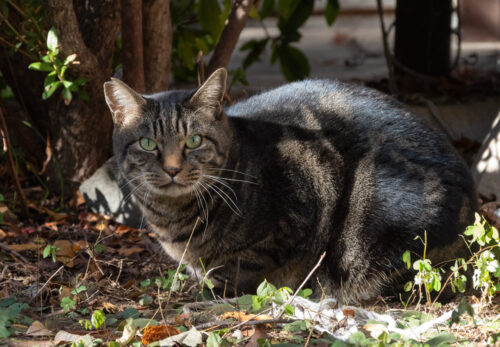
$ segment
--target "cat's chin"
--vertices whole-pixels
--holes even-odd
[[[156,187],[157,193],[166,196],[173,198],[175,198],[183,196],[189,194],[191,194],[193,190],[194,189],[192,185],[186,185],[175,182],[171,182],[171,183],[163,185]]]

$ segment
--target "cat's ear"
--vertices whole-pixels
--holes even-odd
[[[104,92],[106,101],[111,111],[115,127],[123,127],[135,123],[142,115],[143,108],[146,104],[146,100],[139,94],[123,82],[115,78],[111,78],[111,82],[104,82]]]
[[[189,102],[191,105],[197,108],[204,107],[214,107],[219,113],[222,109],[222,103],[226,87],[227,74],[227,70],[224,68],[219,68],[209,76],[209,78],[201,85],[190,99]]]

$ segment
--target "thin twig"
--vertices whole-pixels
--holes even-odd
[[[11,174],[15,184],[16,190],[19,195],[21,202],[22,207],[25,215],[28,215],[28,204],[23,190],[22,189],[16,169],[15,163],[12,154],[12,147],[10,142],[9,135],[5,118],[5,111],[4,106],[0,103],[0,117],[3,134],[5,151],[8,155]]]
[[[50,282],[65,266],[66,265],[62,265],[53,273],[45,283],[37,292],[33,298],[32,300],[36,298],[42,291]],[[75,258],[74,256],[73,260]]]
[[[239,326],[243,325],[254,326],[252,325],[265,324],[269,324],[292,323],[298,320],[297,319],[269,319],[265,320],[253,320],[242,322],[245,324],[240,324]],[[215,321],[202,324],[195,326],[195,329],[200,330],[206,329],[217,326],[231,326],[235,324],[235,321],[225,320],[223,321]]]
[[[384,52],[389,75],[389,90],[393,96],[397,94],[397,87],[395,82],[394,71],[394,67],[392,62],[392,58],[389,47],[387,37],[387,30],[386,32],[383,16],[382,0],[377,0],[377,9],[381,27]]]
[[[301,284],[297,289],[294,294],[288,301],[284,306],[289,305],[291,304],[297,295],[310,278],[312,275],[318,268],[321,264],[323,260],[326,255],[326,251],[324,251],[321,255],[317,263],[316,264],[309,273]],[[284,308],[278,316],[279,319],[282,316],[285,311],[285,309]]]
[[[29,261],[18,252],[12,249],[3,243],[0,243],[0,248],[1,248],[9,252],[10,252],[25,263],[30,263]]]

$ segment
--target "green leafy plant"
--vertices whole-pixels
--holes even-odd
[[[90,320],[86,319],[83,319],[79,320],[79,324],[87,330],[98,329],[102,326],[103,326],[106,321],[106,316],[104,312],[100,310],[97,310],[92,313],[91,318]]]
[[[242,63],[242,71],[237,71],[233,77],[239,79],[243,84],[246,81],[245,74],[246,69],[258,60],[269,44],[271,51],[271,56],[270,60],[271,64],[279,61],[281,71],[286,79],[290,81],[302,79],[308,76],[310,72],[310,67],[309,62],[305,54],[291,43],[300,41],[301,37],[299,29],[307,20],[313,12],[314,0],[264,0],[261,4],[260,8],[251,12],[252,17],[260,21],[262,26],[265,27],[263,20],[272,15],[276,10],[278,17],[278,27],[280,34],[275,37],[271,37],[266,30],[266,38],[251,40],[241,46],[240,50],[248,52]],[[328,0],[325,12],[325,17],[328,25],[332,25],[338,15],[339,9],[339,4],[338,0]]]
[[[402,257],[409,270],[412,266],[416,273],[414,277],[414,282],[410,281],[405,284],[404,289],[406,292],[412,291],[409,300],[415,295],[415,288],[417,288],[419,297],[419,302],[423,295],[422,292],[423,287],[425,295],[428,305],[432,305],[431,296],[431,292],[435,291],[438,292],[441,290],[441,268],[434,268],[430,259],[426,258],[426,253],[428,244],[427,241],[427,232],[424,230],[424,240],[419,235],[415,239],[419,239],[423,244],[424,248],[422,258],[415,260],[412,264],[410,251],[405,251]]]
[[[419,286],[419,291],[423,284],[427,301],[431,305],[436,304],[440,295],[449,283],[453,292],[465,292],[467,285],[467,276],[460,271],[467,271],[469,266],[473,268],[472,283],[472,287],[477,290],[481,290],[481,296],[482,300],[490,301],[493,296],[500,291],[500,238],[498,230],[493,226],[489,225],[486,220],[476,213],[474,224],[466,228],[463,234],[464,240],[471,254],[470,259],[460,258],[453,260],[453,265],[450,267],[451,273],[443,285],[441,279],[441,274],[445,271],[441,268],[433,268],[430,260],[426,259],[427,237],[425,232],[423,241],[424,247],[424,252],[423,257],[412,263],[411,259],[411,255],[409,251],[405,251],[403,255],[403,260],[409,268],[413,267],[416,272],[414,282],[409,282],[404,286],[405,291],[412,291],[412,294],[406,303],[406,306],[415,293],[414,291],[415,285]],[[437,291],[438,293],[432,303],[430,300],[430,292]]]
[[[17,332],[13,326],[15,324],[31,324],[32,320],[28,317],[20,313],[30,307],[25,303],[17,303],[14,297],[7,297],[9,298],[0,299],[0,338],[6,338],[14,334],[17,334]]]
[[[47,258],[47,257],[51,256],[53,262],[57,262],[56,255],[56,253],[61,249],[53,245],[48,244],[44,249],[42,254],[43,258]]]
[[[264,309],[269,308],[272,303],[284,308],[285,312],[288,314],[294,314],[294,308],[287,302],[293,292],[289,287],[283,287],[278,289],[273,285],[265,280],[257,287],[256,295],[252,295],[252,307],[253,311],[258,312],[262,311]]]
[[[67,74],[68,69],[72,64],[76,64],[76,54],[72,54],[68,56],[62,61],[59,57],[59,42],[55,28],[51,28],[48,33],[46,41],[47,53],[41,56],[41,61],[34,62],[29,65],[30,69],[38,71],[48,72],[48,73],[44,81],[44,90],[41,98],[45,100],[51,97],[58,88],[62,87],[61,94],[66,105],[69,105],[73,97],[73,93],[77,93],[81,99],[89,99],[82,87],[87,81],[86,79],[81,77],[71,80]]]
[[[61,298],[61,302],[60,305],[66,313],[75,309],[77,301],[72,297],[68,296]],[[87,290],[86,286],[82,285],[81,285],[72,290],[71,293],[74,297],[78,297],[79,294],[86,291]],[[60,294],[62,290],[62,286],[59,291],[60,291]]]
[[[170,269],[164,272],[164,276],[159,276],[155,278],[155,283],[157,287],[163,290],[177,291],[181,288],[184,281],[190,277],[187,275],[182,273],[186,266],[187,265],[183,264],[179,267],[179,270],[177,274],[177,278],[174,286],[174,279],[176,275],[176,269]]]

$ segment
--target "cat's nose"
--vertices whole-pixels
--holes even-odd
[[[175,167],[163,167],[164,171],[173,178],[174,177],[181,171],[181,168]]]

